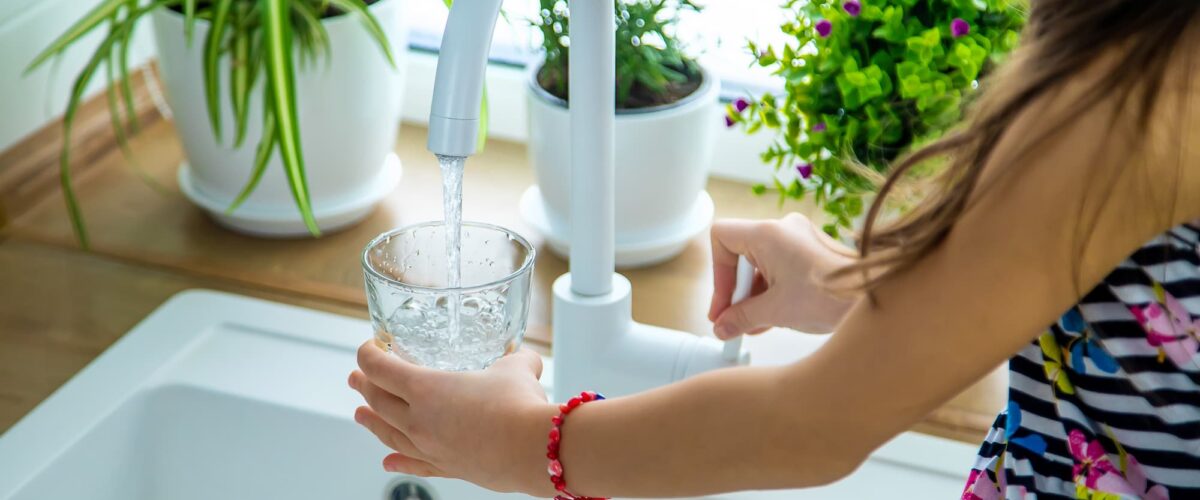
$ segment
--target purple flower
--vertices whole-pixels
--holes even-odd
[[[810,178],[813,172],[813,165],[808,163],[803,164],[799,164],[795,167],[797,172],[801,178],[806,179]]]
[[[827,130],[827,126],[825,122],[820,122],[813,126],[812,130],[815,132],[819,133],[824,132]]]
[[[735,110],[739,113],[743,112],[749,107],[749,103],[746,99],[742,98],[737,98],[733,104]]]
[[[822,38],[826,38],[832,33],[833,25],[831,21],[824,19],[816,23],[815,28],[817,32]]]
[[[728,115],[727,114],[724,118],[726,127],[728,128],[732,128],[735,124],[735,123],[732,117]]]
[[[950,29],[951,33],[954,38],[958,38],[966,35],[970,33],[971,27],[968,22],[960,18],[956,18],[951,22]]]
[[[853,17],[857,17],[860,15],[862,6],[859,0],[848,0],[842,5],[846,13]]]

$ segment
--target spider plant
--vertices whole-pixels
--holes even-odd
[[[293,197],[309,232],[317,237],[320,233],[313,216],[305,170],[297,111],[293,47],[298,48],[300,64],[314,63],[321,57],[330,58],[330,40],[321,21],[322,17],[346,13],[358,15],[390,63],[395,66],[386,36],[363,0],[103,0],[62,34],[31,62],[26,73],[41,65],[96,29],[106,29],[106,35],[74,79],[64,117],[59,169],[63,194],[75,235],[83,248],[88,248],[88,236],[82,213],[72,185],[69,165],[72,124],[85,90],[103,64],[108,106],[116,141],[123,152],[129,156],[128,135],[138,129],[129,75],[128,58],[133,31],[140,19],[156,9],[169,8],[183,13],[188,43],[192,43],[196,20],[203,20],[210,26],[202,43],[204,86],[209,119],[215,139],[220,143],[224,126],[233,126],[233,147],[241,147],[246,136],[249,98],[260,75],[263,79],[261,89],[263,100],[262,131],[248,181],[227,211],[236,210],[257,187],[272,153],[278,148]],[[221,123],[219,67],[223,62],[229,66],[227,89],[235,118],[232,124]]]

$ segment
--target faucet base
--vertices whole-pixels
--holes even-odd
[[[570,273],[559,277],[553,285],[554,303],[552,318],[554,357],[556,361],[553,384],[555,398],[561,400],[585,390],[594,390],[610,396],[628,395],[670,383],[704,371],[748,363],[748,355],[731,362],[722,358],[722,344],[714,339],[635,322],[632,318],[632,286],[626,277],[613,273],[611,292],[598,296],[579,295],[572,291]]]

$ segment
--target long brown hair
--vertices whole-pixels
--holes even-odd
[[[859,241],[860,260],[834,273],[834,279],[863,273],[862,287],[869,291],[892,275],[910,267],[942,243],[978,191],[982,174],[1003,135],[1037,98],[1049,95],[1116,47],[1122,47],[1117,61],[1073,106],[1082,110],[1112,95],[1135,111],[1138,129],[1144,131],[1161,92],[1173,55],[1200,21],[1200,0],[1032,0],[1030,17],[1019,48],[1008,63],[983,83],[984,90],[972,105],[961,129],[912,153],[894,166],[869,210]],[[905,216],[882,227],[876,227],[887,197],[914,167],[937,157],[946,160],[927,197]]]

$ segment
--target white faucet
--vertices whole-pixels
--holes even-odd
[[[732,345],[728,355],[717,340],[635,322],[632,318],[632,288],[628,279],[614,271],[614,209],[615,37],[614,0],[570,0],[571,60],[579,63],[569,65],[569,105],[571,136],[571,223],[569,272],[554,281],[552,324],[555,367],[553,385],[556,399],[561,400],[589,389],[611,396],[625,395],[667,384],[704,371],[748,363],[749,355]],[[440,51],[431,110],[428,149],[439,156],[470,156],[475,152],[482,91],[491,39],[502,0],[457,0],[451,8]]]

